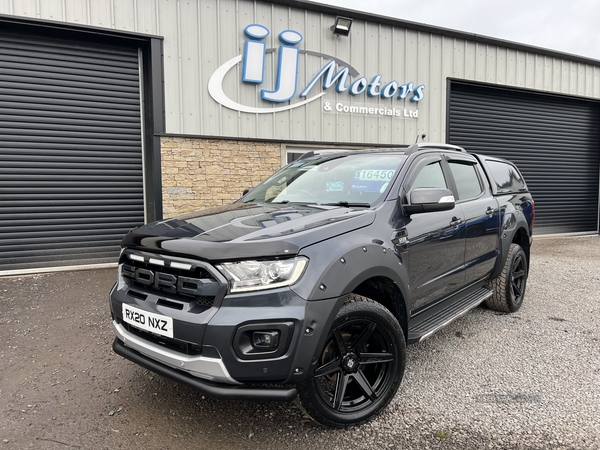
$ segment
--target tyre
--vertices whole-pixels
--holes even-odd
[[[323,347],[317,355],[317,361],[308,377],[298,388],[300,403],[304,410],[317,422],[332,427],[346,427],[363,423],[381,411],[393,397],[399,387],[404,371],[406,352],[404,334],[396,318],[383,306],[369,299],[352,294],[337,314]]]
[[[523,249],[517,244],[513,243],[510,247],[504,267],[500,276],[490,281],[489,285],[493,290],[493,295],[486,302],[487,307],[493,310],[503,312],[515,312],[520,309],[524,297],[528,272],[527,258]]]

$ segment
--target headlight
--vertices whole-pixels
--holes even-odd
[[[224,263],[216,267],[229,279],[229,292],[233,293],[275,288],[290,285],[294,283],[300,279],[309,260],[304,257],[297,257],[292,259],[265,261],[247,261]]]

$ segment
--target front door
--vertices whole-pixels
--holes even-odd
[[[457,205],[453,210],[446,211],[416,214],[409,216],[399,215],[394,224],[396,235],[402,236],[409,255],[403,259],[408,266],[409,288],[415,310],[447,296],[464,286],[465,228],[463,210]],[[425,187],[450,189],[450,184],[447,180],[442,169],[442,160],[440,155],[425,155],[414,162],[403,189],[403,201],[408,202],[412,189]]]

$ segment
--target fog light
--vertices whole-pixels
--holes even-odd
[[[236,353],[237,357],[243,360],[253,360],[275,358],[282,356],[288,351],[293,334],[294,328],[294,323],[289,321],[280,323],[270,322],[265,323],[257,322],[243,324],[236,329],[232,344],[234,352]]]
[[[253,331],[252,338],[253,346],[258,349],[268,350],[277,348],[279,343],[279,331]]]

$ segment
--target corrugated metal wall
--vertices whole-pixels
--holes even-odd
[[[515,163],[523,174],[536,203],[535,234],[598,232],[598,220],[600,145],[600,107],[599,103],[534,93],[457,83],[452,83],[450,98],[449,143],[462,146],[473,152],[505,158]]]
[[[121,48],[68,40],[49,39],[43,36],[22,36],[0,30],[0,272],[25,269],[113,262],[118,258],[121,238],[129,229],[144,223],[139,64],[137,48]]]
[[[460,39],[357,20],[353,23],[350,38],[336,37],[329,30],[335,16],[257,1],[227,0],[48,0],[41,1],[1,0],[0,13],[61,21],[164,36],[165,64],[166,122],[167,133],[306,141],[391,144],[413,142],[417,134],[427,133],[429,141],[444,141],[446,136],[446,78],[451,77],[600,99],[600,70],[597,66]],[[267,48],[279,47],[278,33],[287,29],[297,30],[304,35],[301,49],[335,56],[348,63],[368,78],[381,73],[384,81],[412,82],[426,85],[425,98],[419,104],[419,119],[324,113],[319,100],[288,112],[273,114],[239,113],[218,105],[207,93],[209,76],[223,63],[242,53],[244,42],[243,28],[250,23],[261,23],[270,29]],[[224,89],[233,99],[245,104],[260,103],[257,86],[242,85],[239,66],[225,77]],[[299,86],[305,86],[325,60],[301,56]],[[357,96],[352,102],[401,107],[415,107],[409,101],[387,100]],[[274,88],[275,58],[268,58],[264,87]],[[350,103],[349,96],[329,89],[324,100]]]

